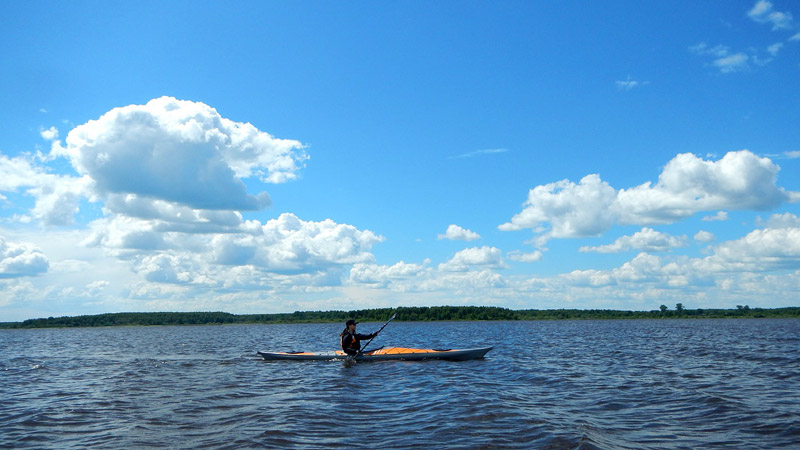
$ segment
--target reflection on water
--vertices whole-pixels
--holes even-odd
[[[337,344],[341,325],[259,325],[19,330],[0,330],[0,448],[447,448],[772,448],[792,448],[800,439],[800,320],[717,320],[391,323],[374,344],[450,348],[495,345],[485,360],[408,362],[392,361],[346,365],[341,362],[266,362],[254,355],[257,350],[332,350]],[[369,332],[381,324],[361,324],[360,331]]]

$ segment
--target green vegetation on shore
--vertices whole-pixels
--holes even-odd
[[[594,310],[562,309],[552,310],[514,310],[498,307],[464,306],[407,307],[358,310],[350,311],[314,311],[274,314],[244,314],[238,315],[222,312],[193,312],[113,313],[68,317],[54,317],[26,320],[22,322],[10,322],[0,323],[0,328],[32,328],[173,325],[323,323],[343,322],[352,317],[364,322],[383,322],[395,311],[398,321],[461,321],[484,320],[545,320],[638,319],[708,318],[800,318],[800,307],[773,308],[769,309],[738,306],[734,309],[686,309],[679,302],[673,311],[663,305],[658,310],[646,311]]]

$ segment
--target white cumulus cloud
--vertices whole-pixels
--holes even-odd
[[[211,285],[215,284],[211,278],[207,275],[207,270],[198,259],[186,254],[159,253],[146,256],[139,260],[135,271],[144,277],[147,281],[160,283],[175,284],[190,284]]]
[[[709,257],[708,262],[714,264],[719,264],[732,269],[755,271],[765,271],[779,269],[800,269],[800,228],[790,227],[788,228],[769,228],[753,230],[741,239],[725,242],[715,247],[713,257]]]
[[[617,239],[614,243],[601,246],[583,246],[578,250],[582,252],[617,253],[625,251],[634,250],[652,252],[661,252],[668,251],[674,248],[686,247],[688,240],[686,236],[672,236],[665,233],[659,232],[645,226],[642,230],[635,233],[631,236],[623,236]]]
[[[726,211],[718,211],[715,215],[711,216],[706,216],[701,219],[704,221],[727,221],[728,219],[728,215]]]
[[[788,213],[776,214],[769,217],[766,222],[762,224],[765,228],[800,228],[800,217],[794,214],[786,212]],[[762,222],[760,218],[758,222]]]
[[[430,277],[431,270],[427,265],[430,260],[426,260],[423,264],[406,263],[402,261],[390,266],[384,265],[368,264],[362,263],[354,264],[350,271],[350,282],[357,284],[361,283],[367,284],[387,286],[391,283],[397,285],[405,280],[415,280],[421,277]]]
[[[150,221],[155,230],[207,233],[212,232],[226,232],[239,227],[242,223],[242,216],[238,211],[226,210],[211,210],[195,209],[179,204],[162,200],[155,200],[132,194],[110,194],[104,204],[104,211],[111,216],[122,216]]]
[[[541,260],[543,256],[542,251],[538,250],[529,253],[525,253],[519,250],[515,250],[508,253],[508,258],[514,261],[521,262],[536,262]]]
[[[252,250],[252,257],[246,262],[266,269],[280,271],[291,271],[303,269],[322,269],[332,265],[364,263],[373,261],[374,257],[369,251],[374,244],[382,242],[384,238],[368,230],[359,230],[352,225],[340,224],[328,219],[320,222],[304,221],[290,213],[283,213],[278,218],[266,222],[253,236],[252,241],[239,241],[239,252]],[[214,244],[218,252],[220,246],[230,244],[228,236],[220,235]]]
[[[74,214],[78,211],[80,200],[91,196],[92,181],[87,177],[74,177],[49,173],[43,167],[39,166],[24,156],[20,156],[11,158],[0,154],[0,191],[13,192],[22,192],[35,198],[35,205],[31,211],[31,215],[46,225],[71,225],[74,221]]]
[[[8,242],[0,235],[0,279],[5,278],[14,278],[38,275],[48,271],[49,265],[49,261],[45,254],[38,248],[32,245],[25,243]]]
[[[41,130],[40,134],[42,138],[48,141],[52,141],[58,138],[58,131],[56,127],[52,126],[48,129],[45,129]]]
[[[84,244],[104,248],[123,260],[130,260],[134,271],[153,281],[180,283],[206,283],[213,278],[223,285],[226,271],[232,267],[249,266],[262,276],[267,272],[294,274],[301,272],[325,271],[348,265],[373,262],[374,256],[370,251],[374,244],[384,241],[382,237],[368,230],[360,230],[351,225],[334,223],[331,219],[318,222],[304,221],[289,212],[262,224],[257,221],[246,221],[225,230],[213,230],[208,233],[200,233],[193,229],[172,231],[160,228],[159,222],[122,216],[99,219],[91,224],[92,232]],[[182,272],[176,271],[178,267],[185,267]]]
[[[131,105],[112,109],[98,119],[90,121],[71,130],[67,136],[65,147],[54,147],[54,156],[66,156],[78,172],[91,178],[98,193],[104,196],[111,194],[134,194],[141,197],[167,201],[199,209],[255,210],[270,205],[270,198],[264,191],[256,196],[248,194],[241,178],[257,176],[264,182],[282,182],[296,177],[306,157],[301,143],[291,140],[277,139],[247,123],[234,122],[221,116],[215,109],[202,103],[162,97],[141,105]]]
[[[691,216],[698,212],[719,209],[750,210],[765,210],[775,207],[784,202],[800,200],[800,193],[788,192],[776,186],[777,176],[780,168],[767,158],[759,157],[746,150],[728,153],[719,161],[708,161],[688,153],[678,155],[665,166],[656,185],[652,187],[647,183],[632,189],[620,191],[620,202],[627,213],[623,219],[635,224],[640,221],[669,222]]]
[[[454,272],[467,271],[475,267],[490,268],[504,268],[506,265],[502,257],[502,251],[495,247],[482,246],[484,247],[475,247],[462,250],[458,252],[448,261],[439,265],[439,269],[443,271],[450,271]]]
[[[582,178],[578,184],[565,180],[538,186],[530,190],[527,200],[522,211],[513,217],[510,222],[500,225],[499,230],[509,231],[530,228],[538,231],[546,224],[550,224],[550,231],[544,236],[551,238],[583,237],[600,235],[612,226],[617,216],[612,208],[617,199],[617,192],[607,183],[601,180],[599,175],[591,174]]]
[[[480,239],[480,235],[470,230],[466,229],[454,224],[450,224],[445,233],[437,235],[439,240],[445,239],[452,240],[474,241]]]
[[[693,237],[695,241],[706,243],[712,242],[716,239],[713,233],[703,230],[699,230]]]
[[[689,153],[678,155],[665,166],[655,186],[648,182],[632,188],[616,190],[595,174],[585,176],[578,184],[565,180],[531,188],[522,211],[497,228],[507,231],[529,229],[540,234],[535,241],[540,247],[551,238],[571,238],[599,236],[616,224],[648,225],[673,223],[691,216],[699,212],[723,209],[740,210],[767,210],[788,201],[800,201],[800,193],[787,191],[775,185],[779,168],[767,158],[761,158],[746,150],[728,153],[719,161],[707,161]]]

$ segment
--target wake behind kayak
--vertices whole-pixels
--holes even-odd
[[[493,348],[488,347],[465,349],[420,349],[396,347],[387,347],[359,354],[354,360],[359,361],[411,360],[455,360],[459,361],[483,358],[486,353]],[[259,351],[258,354],[268,361],[283,360],[345,360],[351,357],[342,351],[314,352],[263,352]]]

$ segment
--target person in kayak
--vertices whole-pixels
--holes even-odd
[[[341,345],[343,351],[349,355],[357,355],[361,349],[361,340],[367,339],[371,339],[378,335],[378,332],[370,334],[360,334],[356,332],[356,325],[359,323],[353,319],[349,319],[346,323],[346,327],[340,335]]]

